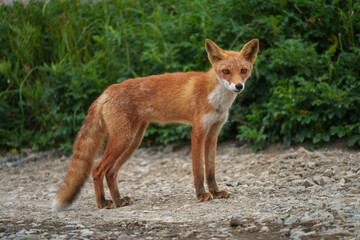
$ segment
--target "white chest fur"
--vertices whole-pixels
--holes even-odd
[[[236,94],[231,91],[227,89],[222,85],[224,84],[219,83],[215,89],[208,95],[208,100],[210,104],[214,107],[214,111],[211,112],[205,115],[203,119],[204,128],[207,130],[214,124],[216,123],[220,123],[222,124],[226,121],[228,116],[228,112],[232,104],[236,97]]]

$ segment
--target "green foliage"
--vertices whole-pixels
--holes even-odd
[[[225,49],[240,50],[244,43],[253,38],[260,38],[261,48],[252,76],[248,81],[246,91],[235,101],[229,121],[221,132],[221,139],[237,138],[251,142],[255,151],[261,149],[271,142],[281,141],[288,146],[293,143],[308,141],[310,149],[337,138],[347,138],[349,146],[360,146],[359,80],[360,72],[360,32],[359,1],[320,0],[310,1],[293,0],[269,1],[238,1],[232,0],[210,1],[201,0],[187,1],[162,1],[152,0],[140,1],[124,0],[84,2],[72,0],[51,0],[47,1],[31,1],[27,6],[15,1],[14,6],[0,5],[0,32],[0,100],[0,149],[22,148],[45,149],[56,147],[69,150],[90,105],[108,85],[130,78],[175,71],[206,70],[210,66],[203,46],[205,38],[210,38]],[[165,126],[151,125],[146,134],[146,142],[150,144],[156,142],[166,143],[188,141],[191,128],[183,125],[170,124]]]

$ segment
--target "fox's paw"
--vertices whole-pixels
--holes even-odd
[[[230,193],[228,191],[224,190],[220,190],[220,191],[211,192],[212,195],[214,199],[224,198],[228,198],[230,197]]]
[[[114,208],[113,202],[110,200],[102,200],[99,205],[99,202],[98,204],[98,208],[103,209],[109,209]]]
[[[125,197],[118,199],[115,204],[117,208],[118,207],[122,207],[125,206],[130,205],[134,202],[133,201],[130,197],[125,196]]]
[[[198,194],[197,197],[197,201],[200,202],[211,200],[213,198],[211,194],[212,193],[205,192],[204,193]]]

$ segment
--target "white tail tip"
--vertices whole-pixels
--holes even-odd
[[[56,199],[54,199],[51,206],[51,209],[53,212],[62,210],[66,208],[67,206],[68,205],[61,202]]]

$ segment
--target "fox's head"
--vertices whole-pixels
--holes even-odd
[[[235,93],[239,93],[243,90],[245,86],[245,82],[250,75],[259,49],[259,43],[258,39],[254,39],[247,43],[239,52],[233,51],[226,51],[219,47],[211,40],[207,39],[205,42],[205,47],[208,54],[208,57],[215,71],[218,80],[229,90]]]

